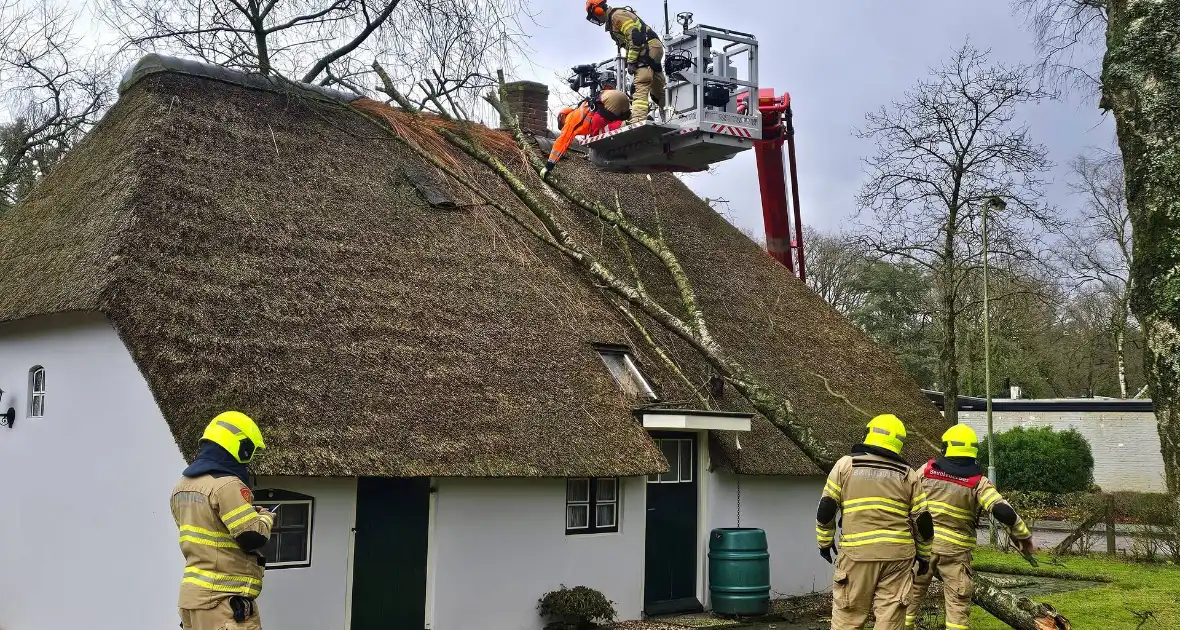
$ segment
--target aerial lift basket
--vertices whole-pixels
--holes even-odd
[[[761,116],[757,109],[739,114],[738,101],[746,94],[758,94],[758,45],[755,37],[745,33],[704,25],[690,26],[691,13],[680,16],[684,28],[681,35],[664,37],[666,85],[664,112],[652,109],[654,119],[628,125],[585,139],[584,144],[589,150],[589,158],[599,169],[616,172],[698,172],[750,148],[763,136]],[[621,57],[613,60],[621,88],[629,92],[633,78],[625,73],[625,60]],[[745,73],[738,71],[744,64]]]

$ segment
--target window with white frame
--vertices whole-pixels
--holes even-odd
[[[276,513],[269,540],[262,550],[267,562],[266,569],[307,567],[311,564],[312,530],[312,521],[314,513],[314,497],[290,491],[274,489],[264,489],[256,492],[254,503]]]
[[[46,393],[45,382],[45,369],[41,366],[34,366],[29,373],[29,403],[28,418],[39,418],[44,417],[45,409],[45,397]]]
[[[635,398],[645,398],[653,401],[659,399],[651,386],[642,374],[631,357],[628,349],[621,346],[609,346],[603,345],[597,347],[598,353],[614,379],[627,394]]]
[[[619,483],[617,478],[569,478],[567,482],[566,505],[566,534],[610,533],[619,531]]]
[[[692,483],[693,477],[694,440],[690,439],[678,438],[662,438],[654,440],[669,464],[668,472],[651,474],[648,478],[648,483]]]

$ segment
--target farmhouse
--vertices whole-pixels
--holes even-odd
[[[552,248],[508,220],[409,150],[343,95],[150,55],[126,74],[118,102],[28,199],[0,218],[0,410],[15,409],[13,425],[0,427],[0,628],[170,628],[178,623],[175,604],[182,564],[167,499],[207,419],[225,409],[240,409],[260,421],[269,447],[256,466],[258,500],[281,506],[261,601],[266,626],[294,630],[403,628],[529,630],[540,628],[536,599],[562,584],[593,586],[615,602],[622,619],[708,605],[707,540],[710,529],[740,525],[768,531],[774,591],[793,594],[826,587],[831,569],[816,554],[813,522],[821,471],[682,342],[651,324],[647,333],[668,352],[666,362],[598,287]],[[892,359],[672,176],[606,175],[575,156],[562,163],[559,175],[589,197],[621,205],[649,230],[659,223],[686,270],[714,335],[736,359],[792,401],[797,416],[838,453],[861,438],[867,414],[895,412],[910,426],[907,454],[915,464],[934,454],[944,424],[937,410]],[[629,269],[617,238],[586,212],[551,200],[572,235],[612,266]],[[445,157],[504,204],[519,203],[490,171],[456,151]],[[653,293],[670,296],[673,282],[654,257],[635,251],[635,267]],[[544,135],[545,112],[524,107],[539,92],[523,88],[514,106],[534,133]],[[519,176],[540,190],[536,174],[508,156]]]

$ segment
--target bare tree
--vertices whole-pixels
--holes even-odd
[[[107,23],[118,31],[129,46],[144,50],[160,49],[190,55],[211,63],[268,74],[275,73],[309,83],[320,79],[334,62],[342,60],[366,43],[372,44],[390,36],[389,18],[404,0],[108,0],[102,12]]]
[[[1115,346],[1120,397],[1128,397],[1126,371],[1126,335],[1130,318],[1131,265],[1133,261],[1131,220],[1126,203],[1121,155],[1108,151],[1097,151],[1090,155],[1080,155],[1071,162],[1071,190],[1084,199],[1080,216],[1063,235],[1062,257],[1082,293],[1098,293],[1109,305],[1109,329]]]
[[[158,50],[192,56],[211,63],[321,85],[334,85],[370,95],[378,83],[372,75],[371,62],[377,59],[399,89],[423,107],[436,110],[441,102],[469,115],[478,93],[493,84],[492,68],[503,67],[521,47],[520,15],[527,15],[527,0],[105,0],[102,15],[121,34],[124,45],[139,50]]]
[[[96,121],[111,96],[109,65],[91,50],[87,49],[72,29],[78,16],[61,6],[46,2],[23,4],[17,0],[9,0],[0,5],[0,212],[25,195],[32,187]]]
[[[989,65],[988,54],[967,44],[958,49],[949,61],[905,94],[905,98],[866,116],[867,124],[857,135],[876,140],[878,152],[866,161],[869,180],[859,193],[859,238],[872,250],[889,259],[909,261],[929,270],[939,297],[936,307],[941,342],[939,367],[948,421],[957,422],[956,397],[960,386],[956,330],[965,307],[962,302],[963,286],[982,266],[981,211],[993,196],[1006,202],[1007,211],[989,215],[989,256],[994,266],[1038,260],[1039,231],[1054,220],[1042,204],[1044,183],[1039,176],[1051,167],[1045,147],[1032,141],[1026,127],[1014,124],[1017,107],[1049,96],[1035,85],[1033,69],[1026,66]],[[864,223],[865,213],[873,220]]]
[[[812,227],[806,227],[805,231],[811,235],[807,250],[808,273],[806,284],[830,305],[842,314],[848,315],[864,303],[864,292],[857,289],[857,278],[862,268],[868,261],[868,257],[858,247],[854,239],[837,234],[827,233]]]
[[[1079,91],[1088,96],[1097,96],[1100,86],[1099,78],[1105,41],[1108,0],[1014,0],[1013,6],[1033,31],[1040,58],[1036,67],[1040,75],[1051,81],[1057,87]]]

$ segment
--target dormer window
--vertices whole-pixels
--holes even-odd
[[[46,388],[45,387],[45,369],[41,366],[34,366],[29,373],[29,409],[27,418],[39,418],[44,417]]]
[[[631,357],[629,349],[625,346],[607,345],[600,345],[595,347],[616,382],[630,396],[636,398],[644,398],[657,401],[658,397]]]

